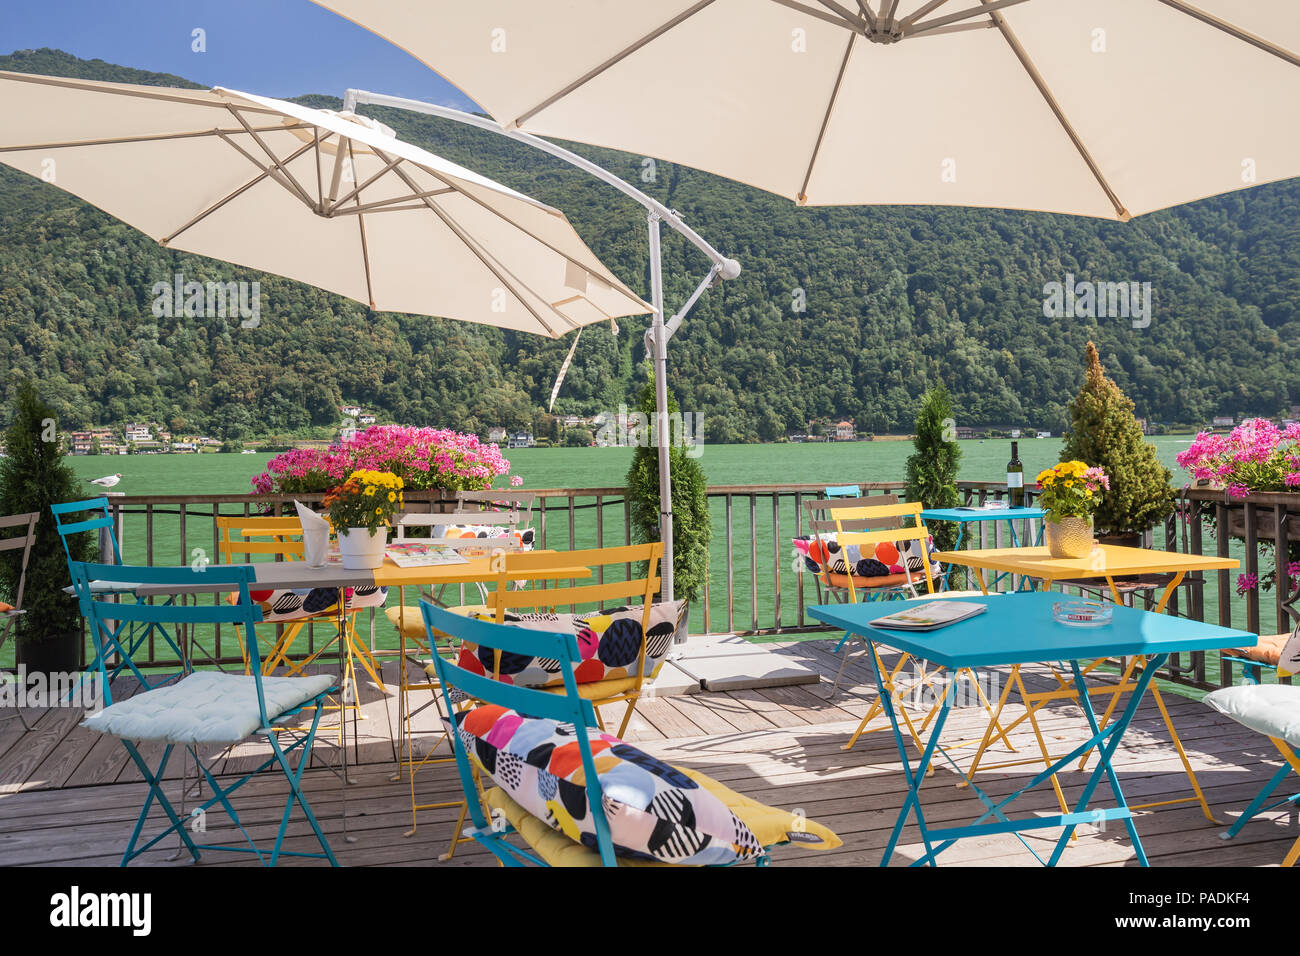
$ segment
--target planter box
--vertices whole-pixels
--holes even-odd
[[[1277,535],[1277,522],[1273,505],[1257,504],[1254,511],[1257,540],[1275,541]],[[1246,514],[1244,506],[1239,502],[1228,508],[1228,532],[1230,536],[1244,539],[1246,535]],[[1285,528],[1288,542],[1300,542],[1300,494],[1288,497],[1295,497],[1295,506],[1289,506],[1285,518]]]

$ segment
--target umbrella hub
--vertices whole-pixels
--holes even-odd
[[[901,26],[898,22],[892,22],[887,26],[877,23],[874,29],[866,30],[866,36],[872,43],[887,44],[892,44],[902,40],[904,35]]]

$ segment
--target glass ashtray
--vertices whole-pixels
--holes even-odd
[[[1058,622],[1073,627],[1100,627],[1110,624],[1113,618],[1114,606],[1107,603],[1087,601],[1061,601],[1053,604],[1053,617]]]

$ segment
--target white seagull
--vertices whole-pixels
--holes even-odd
[[[87,479],[88,482],[105,488],[112,488],[118,484],[122,477],[121,473],[102,477],[95,479]]]

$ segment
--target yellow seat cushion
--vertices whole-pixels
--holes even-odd
[[[577,684],[577,688],[580,697],[589,700],[597,700],[617,697],[635,690],[638,682],[637,678],[616,678]],[[544,687],[536,689],[555,694],[564,694],[566,689],[562,686],[556,686]]]
[[[419,606],[403,605],[385,608],[385,614],[389,621],[405,638],[425,641],[426,631],[422,614]],[[469,605],[447,608],[451,613],[467,616],[477,613],[489,613],[484,605]],[[439,635],[445,639],[445,635]]]
[[[752,831],[764,848],[785,843],[807,849],[828,850],[840,847],[842,842],[835,833],[822,825],[787,811],[766,805],[738,793],[699,771],[678,767],[678,769],[720,800]],[[600,856],[596,851],[574,841],[530,814],[499,787],[487,789],[486,798],[489,810],[500,809],[507,820],[538,857],[551,866],[576,867],[601,865]],[[655,861],[619,858],[618,866],[672,866]]]

